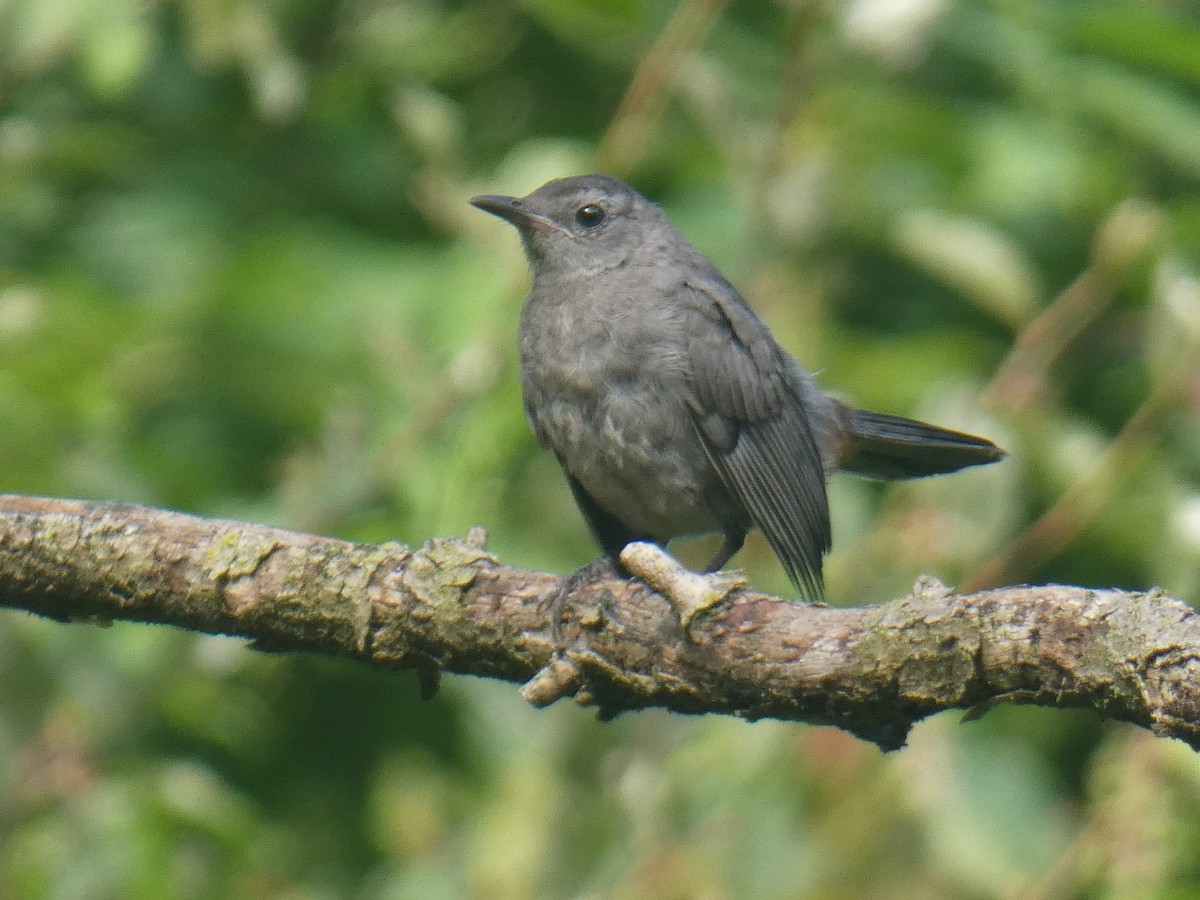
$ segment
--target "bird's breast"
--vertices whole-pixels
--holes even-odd
[[[694,429],[687,403],[687,384],[682,337],[669,317],[658,317],[652,322],[602,310],[541,308],[527,304],[521,327],[522,384],[528,417],[541,442],[556,452],[563,464],[598,503],[635,530],[660,538],[715,528],[704,498],[715,477]]]

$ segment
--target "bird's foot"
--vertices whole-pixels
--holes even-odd
[[[686,631],[696,616],[721,604],[732,594],[746,586],[747,582],[743,574],[736,571],[720,571],[702,574],[689,570],[655,544],[647,542],[632,542],[624,548],[620,556],[621,563],[627,570],[670,601]]]
[[[647,542],[632,542],[622,550],[619,564],[607,555],[591,562],[564,578],[551,603],[550,626],[553,653],[549,662],[521,688],[522,697],[536,706],[545,706],[563,697],[572,696],[580,703],[598,702],[597,693],[589,685],[575,653],[568,651],[563,634],[563,613],[569,596],[591,582],[609,579],[622,579],[632,575],[669,600],[685,632],[699,615],[720,605],[748,584],[743,575],[735,570],[701,574],[688,570],[655,544]],[[600,712],[602,719],[619,713],[619,708],[605,708],[602,704]]]
[[[563,579],[550,607],[550,618],[551,638],[557,653],[562,651],[563,646],[562,617],[567,598],[582,586],[594,580],[625,578],[625,573],[621,572],[613,559],[606,555],[585,564]]]
[[[568,657],[563,632],[563,614],[567,599],[584,585],[592,581],[627,577],[609,556],[603,556],[579,568],[563,579],[550,605],[549,616],[553,652],[550,661],[521,689],[522,697],[537,707],[545,706],[563,697],[574,695],[577,700],[589,697],[582,672],[573,660]]]

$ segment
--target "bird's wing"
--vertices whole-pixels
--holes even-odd
[[[802,398],[802,387],[789,376],[793,364],[733,287],[719,277],[686,279],[683,289],[690,315],[704,318],[689,330],[690,405],[699,437],[725,488],[740,502],[779,557],[792,580],[810,600],[822,596],[821,560],[832,544],[822,459]]]

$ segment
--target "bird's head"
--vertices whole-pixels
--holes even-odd
[[[535,273],[553,269],[563,269],[575,273],[594,273],[619,266],[642,250],[660,245],[663,239],[675,233],[660,209],[619,179],[605,175],[587,175],[553,180],[523,198],[498,195],[479,195],[469,201],[476,207],[505,219],[518,228]]]

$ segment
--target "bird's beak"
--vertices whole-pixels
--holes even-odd
[[[480,195],[471,198],[469,202],[476,207],[504,219],[520,229],[530,229],[546,231],[557,231],[572,237],[572,233],[548,218],[524,207],[520,198],[502,195]]]

